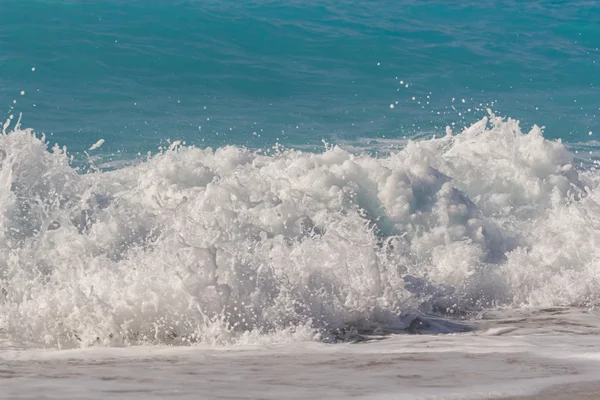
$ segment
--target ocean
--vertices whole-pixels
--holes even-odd
[[[259,398],[498,398],[536,394],[554,385],[596,381],[600,293],[600,120],[600,5],[592,1],[304,1],[156,1],[0,0],[0,120],[5,121],[0,138],[0,363],[6,398],[35,398],[40,393],[24,389],[28,384],[45,390],[46,398],[162,397]]]

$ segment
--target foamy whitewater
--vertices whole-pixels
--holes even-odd
[[[135,165],[108,172],[77,173],[64,149],[47,147],[45,139],[17,126],[0,136],[0,277],[0,331],[13,342],[62,348],[98,345],[168,344],[226,344],[300,340],[351,340],[361,333],[383,333],[408,328],[418,315],[473,317],[485,309],[530,306],[595,306],[598,302],[600,209],[597,172],[575,170],[572,154],[558,141],[545,140],[538,126],[523,134],[517,121],[489,115],[461,133],[437,139],[408,143],[404,149],[381,158],[352,154],[338,147],[330,147],[318,154],[283,149],[266,155],[233,145],[212,150],[172,144],[170,148]]]
[[[277,1],[85,1],[0,0],[0,399],[294,399],[600,399],[600,159],[598,87],[600,83],[600,3],[581,0],[565,1]]]

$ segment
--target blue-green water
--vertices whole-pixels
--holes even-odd
[[[0,135],[0,351],[5,339],[47,346],[158,344],[225,344],[296,340],[348,340],[356,332],[393,332],[413,326],[415,315],[474,316],[491,308],[600,306],[600,217],[599,127],[600,9],[596,2],[422,1],[128,1],[0,0],[0,117],[8,122]]]
[[[130,155],[157,149],[167,139],[182,139],[199,146],[233,144],[262,148],[278,142],[286,146],[321,147],[323,139],[333,143],[351,143],[364,139],[442,134],[447,124],[467,125],[480,118],[486,105],[502,115],[521,120],[525,127],[535,124],[546,127],[545,136],[577,143],[595,138],[588,133],[598,130],[600,67],[600,6],[594,1],[490,1],[486,2],[410,1],[215,1],[63,1],[1,0],[0,5],[0,116],[23,114],[23,126],[53,135],[50,139],[79,153],[101,138],[107,140],[101,151],[106,154],[118,151]]]

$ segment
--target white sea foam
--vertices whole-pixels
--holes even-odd
[[[334,146],[319,154],[288,150],[268,156],[231,146],[210,150],[175,145],[147,161],[113,171],[77,174],[63,148],[47,149],[44,139],[18,128],[0,137],[0,330],[15,340],[55,346],[117,345],[140,343],[230,343],[323,338],[355,331],[408,327],[412,312],[457,314],[499,306],[596,305],[600,291],[600,217],[598,173],[578,173],[573,164],[573,156],[560,142],[544,140],[539,127],[522,134],[517,121],[490,116],[454,136],[408,143],[402,150],[380,158],[352,154]]]

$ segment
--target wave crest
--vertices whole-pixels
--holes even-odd
[[[404,149],[381,158],[352,154],[334,146],[319,154],[287,150],[268,155],[232,146],[211,150],[176,145],[145,162],[108,172],[76,173],[64,149],[51,149],[30,131],[17,129],[0,137],[0,321],[0,330],[21,341],[60,346],[198,342],[217,344],[263,340],[267,337],[299,339],[325,338],[351,331],[407,328],[406,316],[414,312],[460,314],[498,306],[577,304],[597,304],[600,212],[596,173],[577,173],[571,153],[559,142],[546,141],[537,126],[524,135],[517,121],[490,116],[455,136],[409,143]]]

